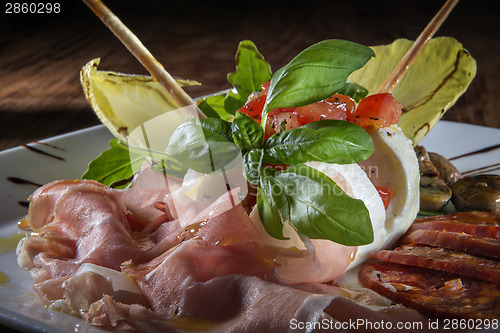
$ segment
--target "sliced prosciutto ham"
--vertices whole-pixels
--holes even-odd
[[[90,323],[106,328],[145,331],[187,331],[202,328],[208,332],[288,331],[290,319],[297,318],[313,322],[326,315],[322,312],[336,296],[338,289],[286,285],[277,273],[280,263],[278,258],[297,257],[297,249],[274,247],[267,244],[241,204],[234,205],[233,193],[229,192],[195,214],[196,218],[192,224],[180,223],[170,211],[168,190],[149,186],[146,178],[139,178],[140,185],[123,190],[110,189],[94,182],[84,181],[62,181],[49,184],[39,189],[31,198],[30,210],[26,218],[27,224],[34,232],[18,245],[18,261],[21,267],[28,269],[34,278],[34,289],[45,304],[69,313],[80,314]],[[136,219],[157,225],[142,228],[143,232],[134,231],[130,224]],[[148,194],[152,196],[146,205],[134,206],[132,197]],[[130,278],[137,287],[123,290],[115,286]]]
[[[30,206],[30,212],[21,222],[22,226],[31,228],[33,230],[37,230],[54,219],[54,208],[61,196],[65,194],[67,190],[79,184],[89,184],[97,186],[104,186],[99,183],[91,180],[64,180],[62,181],[53,182],[41,187],[30,196],[29,200],[32,202],[37,202],[37,205]]]
[[[58,198],[53,207],[52,219],[48,219],[42,226],[34,229],[38,238],[45,238],[48,247],[53,246],[52,242],[62,242],[74,248],[74,257],[70,257],[77,263],[92,262],[108,268],[119,269],[122,262],[136,257],[140,253],[140,248],[129,232],[128,222],[125,216],[125,207],[113,194],[104,187],[84,182],[75,184],[70,188],[66,187],[65,181],[59,184],[63,189],[64,193]],[[44,202],[33,200],[32,206],[35,213]],[[29,237],[21,246],[32,247]],[[28,216],[32,217],[33,212],[31,208]],[[58,184],[54,184],[50,187],[57,188]],[[55,234],[58,238],[50,237]]]

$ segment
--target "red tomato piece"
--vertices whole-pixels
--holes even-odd
[[[286,130],[296,128],[311,122],[326,119],[346,120],[349,114],[354,113],[355,105],[355,101],[349,96],[338,94],[334,94],[333,96],[324,100],[301,107],[291,108],[279,108],[271,110],[268,114],[266,128],[266,137],[278,132],[284,128]],[[247,115],[251,118],[260,123],[262,111],[266,102],[268,90],[270,85],[270,81],[266,81],[261,87],[262,94],[254,99],[248,102],[237,111]]]
[[[387,211],[388,205],[389,205],[392,193],[392,190],[387,188],[375,186],[381,198],[384,205],[384,207]]]
[[[266,96],[269,89],[270,85],[270,80],[262,84],[261,89],[262,93]]]
[[[275,114],[271,119],[272,123],[272,127],[276,133],[283,130],[287,130],[297,128],[301,126],[297,114],[292,111],[286,111],[280,112]],[[287,109],[282,109],[285,110]]]
[[[267,97],[267,93],[270,85],[270,80],[261,85],[261,90],[262,94],[254,99],[246,103],[244,106],[237,110],[237,111],[245,114],[256,121],[260,122],[262,111],[266,101]]]
[[[308,105],[296,108],[295,111],[298,115],[301,126],[314,121],[326,119],[347,120],[347,113],[353,113],[355,108],[355,101],[350,97],[345,95],[335,94],[333,96],[324,100]]]
[[[244,106],[237,110],[237,112],[240,112],[247,115],[248,116],[258,122],[260,122],[261,116],[262,111],[266,100],[267,95],[262,95],[258,97],[249,102],[247,102]]]
[[[391,94],[387,93],[380,94],[371,95],[361,100],[357,108],[354,113],[348,112],[347,115],[347,119],[365,128],[370,126],[381,127],[387,127],[397,123],[402,112],[403,108],[401,104],[395,100]]]

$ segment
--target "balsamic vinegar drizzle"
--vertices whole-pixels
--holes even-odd
[[[52,148],[55,149],[59,150],[66,151],[66,149],[61,147],[56,146],[45,142],[36,141],[32,142],[34,143],[47,146]]]
[[[43,186],[43,184],[36,183],[32,181],[28,180],[22,178],[9,176],[10,177],[6,177],[6,180],[12,183],[20,185],[30,185],[34,186],[39,187]],[[22,207],[29,208],[29,201],[18,201],[17,204]]]
[[[54,155],[39,149],[34,147],[27,144],[23,144],[22,146],[34,152],[51,157],[62,161],[65,161],[65,159],[59,156]]]
[[[27,208],[29,208],[30,203],[27,201],[19,201],[17,202],[19,206]]]
[[[500,148],[500,144],[498,144],[496,145],[484,148],[471,152],[454,157],[453,157],[448,160],[454,160],[465,157],[471,156],[477,154],[485,153],[490,151],[495,150]]]
[[[31,185],[39,187],[44,186],[41,184],[37,183],[24,179],[17,177],[7,177],[6,179],[11,182],[15,184],[26,185]]]
[[[452,71],[445,77],[443,79],[436,88],[429,95],[425,96],[422,100],[418,101],[413,104],[406,107],[404,111],[405,112],[410,112],[414,109],[415,109],[431,100],[441,89],[442,87],[446,85],[447,81],[449,81],[458,70],[460,64],[461,54],[463,51],[466,56],[470,56],[470,55],[467,50],[462,49],[457,52],[457,53],[455,62]],[[444,110],[441,112],[444,113]]]
[[[494,164],[471,170],[467,171],[462,173],[462,175],[475,175],[493,171],[500,170],[500,163],[495,163],[497,164]]]
[[[12,177],[8,176],[10,177],[6,177],[6,180],[15,184],[22,185],[30,185],[38,187],[44,186],[41,184],[37,183],[24,179],[17,177]],[[27,201],[17,201],[18,205],[24,207],[29,208],[29,202]]]
[[[495,163],[497,164],[493,164],[486,166],[463,172],[461,173],[464,175],[469,175],[469,176],[481,174],[498,170],[500,170],[500,163]],[[495,145],[480,149],[467,153],[450,158],[449,159],[450,161],[458,159],[488,152],[495,150],[500,148],[500,144],[496,144],[498,145]]]

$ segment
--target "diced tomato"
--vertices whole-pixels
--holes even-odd
[[[385,208],[387,210],[392,194],[392,190],[387,188],[375,186],[381,198]]]
[[[271,128],[277,133],[282,131],[300,127],[299,118],[297,114],[292,111],[288,111],[284,110],[285,111],[277,113],[271,118],[272,122]]]
[[[263,94],[249,102],[247,102],[244,106],[237,110],[237,112],[240,112],[245,114],[251,118],[258,122],[260,122],[262,112],[267,96]]]
[[[284,129],[288,130],[299,127],[314,121],[326,119],[347,120],[366,128],[370,126],[385,127],[396,124],[402,111],[402,106],[388,93],[372,95],[362,99],[356,110],[356,103],[351,97],[339,94],[335,94],[331,97],[324,100],[301,107],[289,108],[278,108],[270,111],[267,118],[266,131],[266,138]],[[261,94],[247,103],[237,111],[243,113],[260,123],[262,111],[266,101],[268,89],[270,85],[270,81],[266,81],[261,87]]]
[[[355,108],[355,101],[350,97],[345,95],[335,94],[333,96],[324,100],[308,105],[296,108],[294,112],[298,113],[300,125],[304,125],[311,122],[326,119],[346,120],[348,112],[353,113]]]
[[[270,81],[271,80],[267,81],[263,84],[262,83],[261,89],[262,93],[266,96],[270,86]]]
[[[372,126],[379,127],[387,127],[397,123],[402,112],[403,107],[400,103],[396,101],[392,95],[388,93],[384,93],[380,94],[376,94],[368,96],[361,100],[357,108],[354,113],[348,112],[347,115],[347,119],[365,128]]]

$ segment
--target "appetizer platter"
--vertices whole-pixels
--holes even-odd
[[[0,190],[3,214],[1,224],[2,251],[0,258],[1,273],[9,277],[9,282],[0,284],[0,320],[4,324],[22,331],[72,332],[76,330],[88,332],[103,332],[98,328],[92,327],[79,318],[47,309],[32,291],[32,279],[28,272],[18,267],[14,243],[9,244],[5,241],[18,233],[17,223],[27,213],[26,198],[37,186],[29,183],[18,184],[7,179],[13,176],[39,184],[59,179],[61,174],[68,178],[76,178],[85,171],[87,163],[107,147],[112,136],[103,125],[95,127],[35,143],[34,147],[65,159],[63,161],[34,152],[24,147],[16,148],[0,153],[0,160],[3,166],[0,181]],[[489,147],[491,142],[500,141],[500,131],[496,129],[444,121],[440,121],[435,128],[421,143],[431,151],[441,152],[450,158]],[[498,163],[495,152],[486,152],[455,161],[460,171],[467,171]],[[20,166],[37,165],[53,171],[40,173],[36,169]],[[460,144],[449,146],[443,138],[447,138]],[[500,174],[497,169],[491,173]],[[92,144],[81,144],[88,141]]]
[[[2,292],[8,305],[1,313],[5,322],[21,328],[29,307],[37,310],[28,322],[64,330],[80,327],[135,331],[307,331],[346,328],[343,324],[354,319],[365,323],[353,331],[384,331],[396,328],[417,331],[439,329],[494,330],[498,328],[500,300],[497,248],[500,220],[498,213],[498,130],[438,121],[465,91],[476,74],[475,60],[459,42],[449,37],[431,38],[457,1],[448,1],[415,42],[401,39],[390,44],[369,47],[336,38],[311,45],[275,72],[252,41],[241,41],[236,56],[236,70],[227,76],[234,89],[193,100],[180,87],[199,83],[173,78],[100,1],[85,1],[149,71],[152,77],[99,70],[99,59],[90,60],[81,70],[81,82],[86,98],[104,125],[4,152],[5,161],[9,155],[52,163],[70,163],[67,176],[59,167],[43,179],[23,178],[31,169],[4,176],[9,199],[22,188],[29,201],[17,200],[17,206],[11,204],[2,233],[5,248]],[[439,134],[467,142],[455,150],[445,149]],[[70,151],[84,137],[87,143],[76,157]],[[465,136],[480,132],[482,136],[472,141]],[[15,234],[13,226],[23,230],[25,238]],[[89,137],[100,143],[89,147]],[[28,292],[32,284],[38,299]],[[456,209],[475,212],[452,214]],[[431,216],[415,220],[418,213]],[[450,178],[442,171],[453,170]]]

